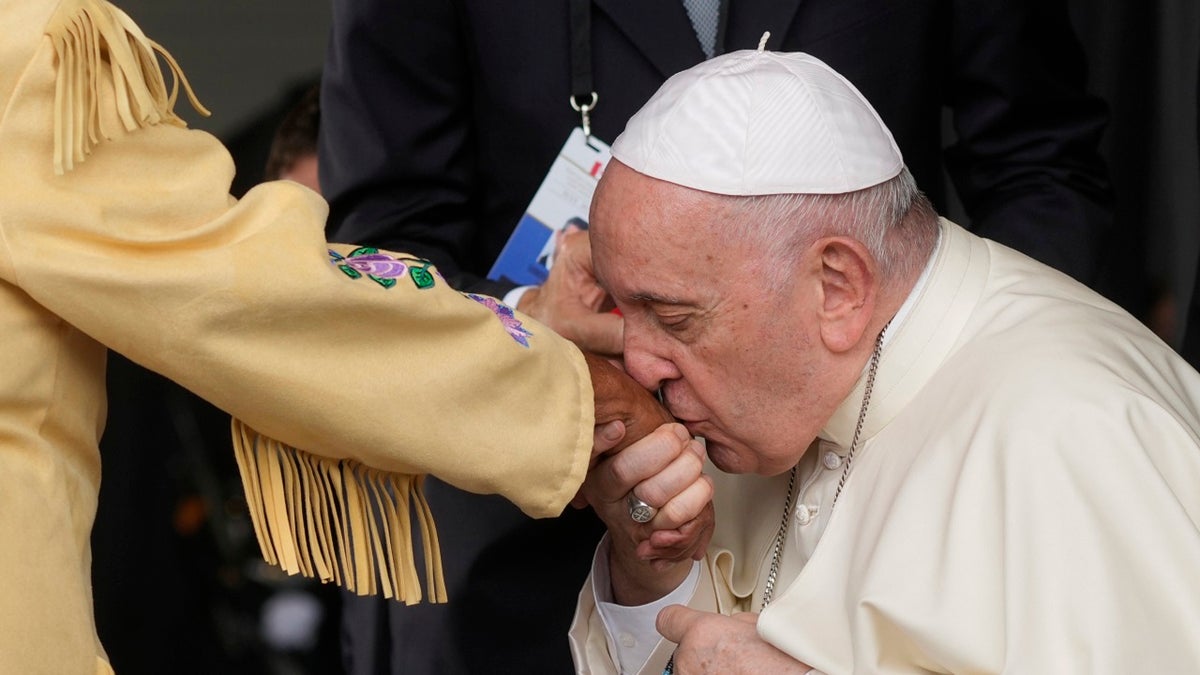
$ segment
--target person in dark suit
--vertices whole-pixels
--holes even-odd
[[[1096,148],[1108,115],[1103,104],[1085,92],[1085,63],[1061,0],[903,0],[739,0],[735,2],[610,0],[538,1],[335,0],[332,33],[322,88],[321,182],[331,203],[330,237],[408,250],[435,261],[453,285],[511,299],[513,288],[484,278],[580,115],[571,105],[581,35],[570,30],[570,14],[582,4],[591,24],[584,34],[597,106],[590,112],[591,133],[609,143],[666,78],[716,53],[755,48],[766,30],[768,50],[810,52],[843,74],[860,89],[892,130],[912,172],[940,211],[948,207],[942,172],[948,173],[974,232],[1015,247],[1090,284],[1100,282],[1112,220],[1107,172]],[[570,521],[533,523],[497,503],[480,519],[479,498],[434,485],[429,490],[434,510],[463,514],[457,522],[443,516],[443,546],[463,568],[448,572],[450,606],[410,608],[347,604],[346,659],[351,673],[568,672],[571,667],[564,633],[601,530],[588,513],[565,514]],[[946,148],[943,139],[943,107],[949,108],[955,139]],[[488,544],[474,530],[489,532]]]

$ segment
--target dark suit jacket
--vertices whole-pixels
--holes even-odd
[[[571,91],[567,0],[334,0],[334,25],[322,90],[321,181],[331,205],[331,238],[404,250],[433,259],[453,284],[500,295],[508,288],[482,281],[579,116],[567,102]],[[1106,173],[1096,149],[1107,116],[1102,104],[1083,93],[1084,59],[1058,0],[731,0],[721,51],[755,48],[764,30],[771,32],[768,49],[807,51],[826,61],[860,88],[891,129],[917,181],[939,207],[945,206],[943,171],[949,172],[976,232],[1014,246],[1087,281],[1094,281],[1111,217]],[[569,669],[564,626],[554,609],[536,629],[502,616],[571,606],[587,571],[591,548],[531,534],[519,520],[490,528],[494,543],[519,528],[525,550],[523,564],[509,579],[490,578],[511,598],[497,618],[477,621],[479,633],[463,636],[463,625],[440,625],[430,635],[478,650],[489,665],[476,672],[563,672]],[[598,105],[592,115],[593,133],[611,143],[629,118],[669,76],[705,58],[680,0],[593,0],[592,56]],[[456,556],[457,523],[440,518],[447,557]],[[948,106],[957,140],[943,152],[943,106]],[[551,568],[568,580],[560,586],[541,579]],[[464,589],[450,586],[451,604],[463,601]],[[408,672],[451,672],[449,665],[423,671],[410,662]],[[406,651],[430,646],[397,637]],[[414,623],[414,612],[393,615]],[[522,671],[517,663],[539,665]],[[478,499],[460,495],[455,503]],[[564,549],[582,553],[568,559]]]
[[[569,107],[568,2],[463,0],[335,1],[334,26],[323,89],[322,186],[332,205],[329,231],[339,239],[388,245],[431,256],[448,273],[482,276],[491,265],[579,115]],[[948,171],[977,233],[1005,242],[1089,282],[1094,280],[1102,242],[1111,223],[1106,172],[1096,150],[1106,117],[1102,103],[1083,94],[1084,61],[1060,0],[731,0],[724,50],[754,48],[764,30],[771,30],[770,49],[810,51],[851,80],[873,104],[893,132],[916,179],[939,207],[945,206],[942,171]],[[669,75],[704,59],[681,3],[676,0],[594,0],[592,61],[599,104],[592,116],[595,135],[611,143],[630,117]],[[942,107],[948,105],[957,140],[942,153]]]

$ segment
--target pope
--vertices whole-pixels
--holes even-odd
[[[581,673],[871,673],[1200,673],[1200,375],[1129,313],[1059,272],[938,217],[910,175],[889,131],[863,96],[839,74],[808,54],[759,51],[722,55],[669,79],[612,145],[613,159],[598,187],[590,219],[595,273],[625,316],[624,351],[628,371],[645,387],[661,390],[670,412],[705,443],[707,469],[691,459],[696,448],[664,452],[640,445],[601,462],[584,491],[609,528],[580,599],[571,638]],[[694,487],[702,470],[711,476],[717,528],[701,560],[649,561],[639,556],[641,528],[622,497],[630,492],[672,522],[698,509],[707,495]]]

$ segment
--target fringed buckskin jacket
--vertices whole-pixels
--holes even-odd
[[[111,673],[92,621],[89,538],[101,475],[97,444],[103,426],[106,347],[175,380],[232,414],[236,452],[263,555],[286,569],[408,602],[445,600],[432,518],[421,494],[422,474],[432,473],[466,490],[504,495],[532,516],[556,516],[574,495],[587,469],[594,412],[590,381],[580,352],[548,329],[487,297],[458,294],[425,261],[400,254],[324,242],[325,205],[316,194],[293,183],[265,183],[237,202],[227,194],[234,167],[222,145],[207,133],[186,129],[172,109],[180,85],[196,104],[177,64],[120,10],[101,0],[0,0],[0,674]],[[427,540],[423,561],[413,560],[414,528]]]

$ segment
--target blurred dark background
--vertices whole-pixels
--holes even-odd
[[[126,675],[172,673],[297,675],[339,673],[336,594],[330,587],[283,577],[261,563],[247,517],[230,446],[227,417],[170,382],[113,355],[109,362],[110,417],[102,446],[103,476],[100,505],[93,537],[95,600],[99,633],[117,672]],[[1110,105],[1111,121],[1103,145],[1117,194],[1117,219],[1124,255],[1113,273],[1123,281],[1110,295],[1178,347],[1200,246],[1200,180],[1197,109],[1200,54],[1200,2],[1189,0],[1070,0],[1073,21],[1090,62],[1090,87]],[[304,92],[320,75],[330,11],[326,1],[215,0],[199,3],[176,0],[124,0],[118,2],[149,34],[174,54],[213,117],[199,118],[183,105],[180,110],[192,127],[210,131],[228,144],[238,169],[232,192],[238,196],[261,180],[274,130]]]

